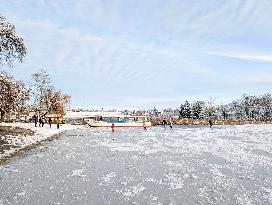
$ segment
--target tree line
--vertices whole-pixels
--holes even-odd
[[[6,72],[0,70],[0,120],[4,120],[5,116],[8,120],[10,118],[10,114],[28,112],[32,111],[39,115],[51,114],[55,114],[62,117],[70,101],[71,97],[60,90],[56,89],[51,83],[49,75],[43,70],[32,75],[29,86],[23,83],[23,82],[16,79]],[[14,25],[10,24],[0,13],[0,66],[6,66],[11,67],[14,60],[22,62],[27,53],[27,49],[22,38],[16,33]]]
[[[3,118],[9,119],[11,114],[18,114],[25,112],[34,112],[39,115],[51,114],[55,114],[61,118],[64,114],[66,109],[69,104],[71,97],[60,90],[56,89],[52,84],[49,76],[43,69],[40,72],[32,74],[30,82],[28,85],[25,84],[21,81],[16,80],[15,78],[6,72],[0,71],[0,106],[1,120],[5,119]]]
[[[215,105],[213,100],[207,102],[201,101],[197,101],[190,104],[189,101],[185,101],[185,103],[180,105],[179,118],[205,119],[226,120],[241,120],[264,121],[268,121],[272,120],[272,97],[270,93],[267,93],[259,96],[253,95],[249,95],[245,94],[239,99],[235,100],[231,103],[224,105]]]

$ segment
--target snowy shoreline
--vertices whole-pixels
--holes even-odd
[[[45,124],[44,127],[36,127],[35,128],[34,123],[0,123],[0,126],[6,126],[23,128],[32,130],[35,134],[33,135],[18,135],[20,136],[9,135],[5,136],[5,140],[9,142],[8,146],[9,145],[14,146],[7,150],[4,150],[3,153],[0,153],[0,161],[13,156],[18,152],[21,150],[27,149],[36,144],[40,143],[40,142],[50,138],[61,134],[66,131],[71,130],[73,130],[84,127],[82,125],[78,125],[62,124],[58,130],[56,127],[57,126],[53,124],[51,128],[50,128],[48,124]]]

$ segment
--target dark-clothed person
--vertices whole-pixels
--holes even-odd
[[[51,129],[52,120],[51,117],[49,117],[48,122]]]
[[[209,119],[209,125],[211,129],[212,127],[213,123],[212,125],[212,121],[213,120]]]
[[[35,127],[37,127],[38,120],[38,116],[34,115],[33,117],[34,119]]]
[[[58,117],[57,119],[57,129],[59,129],[60,125],[60,121]]]
[[[40,115],[39,120],[39,128],[41,126],[43,121],[42,122],[42,117]]]

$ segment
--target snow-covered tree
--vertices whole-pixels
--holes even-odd
[[[63,116],[69,104],[71,97],[67,94],[64,93],[59,90],[55,89],[51,83],[51,81],[49,75],[45,70],[41,70],[41,71],[32,75],[32,81],[33,81],[31,86],[32,96],[32,107],[36,112],[40,112],[40,114],[46,114],[44,113],[53,114],[58,114],[59,116]]]
[[[204,116],[204,112],[203,114],[205,107],[205,102],[203,101],[196,101],[196,102],[192,104],[192,117],[196,119],[203,118]]]
[[[222,116],[223,120],[227,120],[229,115],[229,113],[227,107],[228,106],[221,106]]]
[[[25,85],[20,81],[15,80],[14,78],[6,73],[2,72],[0,72],[0,91],[1,89],[0,96],[0,103],[1,121],[6,113],[7,117],[12,112],[19,112],[23,111],[26,107],[27,100],[29,99],[29,92]]]
[[[26,54],[26,48],[25,46],[22,38],[18,36],[18,35],[15,31],[15,27],[6,21],[6,20],[0,13],[0,64],[7,64],[11,67],[13,60],[17,59],[21,62],[25,56]]]
[[[259,100],[261,108],[260,113],[262,119],[264,120],[268,120],[272,119],[272,98],[271,94],[268,93],[260,97],[260,102]]]
[[[212,100],[208,101],[205,112],[206,117],[209,118],[217,116],[216,114],[217,112],[216,113],[216,108],[214,104],[215,99],[210,99]]]
[[[255,96],[251,96],[247,95],[244,94],[242,97],[242,104],[241,104],[244,110],[245,115],[244,117],[248,118],[246,119],[250,119],[254,118],[254,104],[256,99]]]
[[[184,117],[187,118],[191,118],[191,107],[190,103],[186,100],[183,106],[184,107],[183,112]]]
[[[158,111],[154,106],[153,113],[154,117],[158,117]]]
[[[61,117],[64,115],[67,108],[69,104],[71,97],[71,96],[53,88],[48,88],[50,89],[45,90],[41,97],[44,104],[43,107],[47,108],[46,109],[46,113],[52,114],[56,114],[60,116]]]
[[[233,119],[241,119],[243,115],[242,112],[243,114],[243,110],[241,105],[240,100],[233,100],[231,104],[230,105],[229,114],[230,112],[230,118]]]
[[[185,117],[184,114],[184,106],[185,105],[181,104],[179,114],[180,118],[184,118]]]
[[[43,112],[43,113],[47,112],[48,108],[47,106],[47,102],[43,101],[45,100],[44,95],[47,90],[53,89],[49,75],[45,70],[41,70],[40,72],[33,74],[32,75],[31,89],[32,99],[32,108],[36,111]]]

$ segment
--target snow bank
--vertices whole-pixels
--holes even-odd
[[[5,126],[19,127],[22,128],[29,129],[35,132],[35,134],[31,136],[23,136],[25,135],[13,136],[11,135],[5,136],[5,140],[8,141],[8,145],[12,146],[10,149],[6,150],[5,149],[3,153],[0,153],[0,159],[11,155],[18,151],[37,143],[38,143],[46,139],[54,136],[60,134],[65,131],[70,130],[78,129],[84,127],[81,125],[74,125],[66,124],[60,125],[60,129],[57,129],[56,125],[52,125],[51,129],[47,124],[42,127],[35,127],[33,123],[0,123],[0,125]]]

